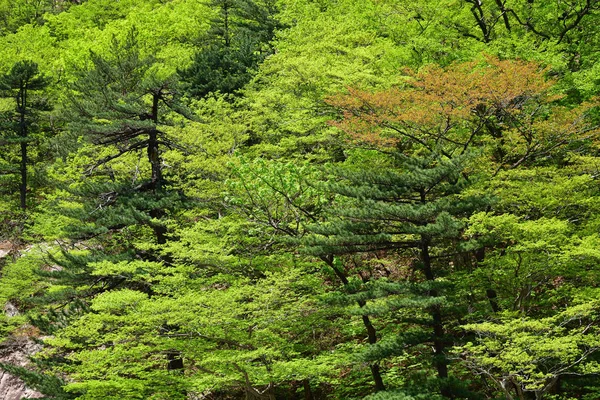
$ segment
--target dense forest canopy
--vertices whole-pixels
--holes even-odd
[[[0,348],[9,355],[36,344],[26,364],[0,357],[0,369],[14,375],[46,399],[306,399],[428,400],[432,399],[589,400],[600,399],[600,110],[599,95],[600,2],[593,0],[149,0],[0,0],[0,301],[5,311],[0,318]]]

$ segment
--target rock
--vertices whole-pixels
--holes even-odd
[[[21,367],[28,367],[30,363],[29,357],[41,350],[42,346],[34,342],[31,338],[39,336],[39,331],[31,325],[24,325],[18,329],[12,336],[0,344],[0,363],[4,363]],[[26,386],[24,382],[17,377],[7,372],[0,369],[0,400],[40,399],[44,397],[44,395]],[[10,241],[0,241],[0,260],[19,251],[18,245]],[[4,307],[5,316],[13,317],[19,314],[18,308],[10,302],[7,302]]]
[[[26,387],[22,381],[6,372],[0,370],[0,398],[4,400],[11,400],[32,399],[45,397],[42,394]]]
[[[4,242],[0,242],[0,259],[7,257],[11,252],[13,249],[13,244],[9,241],[2,241]]]
[[[0,362],[25,367],[28,365],[29,361],[28,357],[34,354],[41,349],[41,345],[35,343],[31,340],[26,338],[19,338],[15,339],[10,339],[0,347]],[[26,385],[18,378],[0,369],[0,399],[5,400],[15,400],[40,398],[44,397],[41,393],[26,387]]]
[[[19,315],[19,311],[16,306],[11,303],[12,302],[7,302],[4,308],[5,315],[9,317],[13,317]]]

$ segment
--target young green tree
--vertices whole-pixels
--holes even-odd
[[[576,300],[578,304],[570,306],[553,316],[539,319],[524,317],[502,316],[499,321],[468,324],[463,328],[476,334],[476,339],[457,350],[465,365],[476,374],[484,375],[504,396],[506,400],[522,400],[533,397],[537,400],[544,399],[557,388],[560,380],[572,376],[596,376],[599,371],[596,354],[600,348],[598,337],[598,320],[594,317],[598,310],[598,298],[596,292],[586,301],[580,298]]]
[[[322,220],[326,207],[331,201],[330,197],[311,186],[310,181],[314,179],[316,170],[308,166],[300,167],[294,163],[268,162],[260,159],[251,163],[243,162],[233,170],[237,178],[230,181],[230,202],[236,211],[265,229],[261,233],[271,238],[270,248],[281,247],[292,253],[298,241],[307,234],[306,225],[315,223]],[[346,266],[344,261],[333,253],[324,252],[318,255],[320,260],[327,265],[344,288],[351,287],[352,273]],[[360,317],[369,342],[374,345],[378,339],[377,331],[369,315],[365,314]],[[378,361],[369,364],[375,391],[385,390],[385,386]],[[364,307],[367,303],[359,298],[355,303],[360,307]]]

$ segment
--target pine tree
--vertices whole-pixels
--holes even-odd
[[[99,161],[91,167],[95,168],[127,153],[146,149],[152,172],[150,183],[151,189],[160,189],[162,182],[161,162],[159,146],[171,144],[158,127],[162,103],[169,104],[172,96],[172,80],[157,80],[149,71],[155,60],[151,57],[141,57],[136,29],[131,29],[123,42],[113,36],[109,57],[105,57],[93,52],[90,53],[92,65],[92,70],[81,72],[81,76],[74,86],[75,94],[71,99],[79,121],[79,126],[73,127],[90,135],[95,144],[103,146],[115,145],[120,150],[115,154]]]
[[[21,209],[25,210],[27,206],[27,186],[28,144],[32,139],[31,134],[35,132],[40,118],[39,112],[50,110],[47,102],[38,95],[49,85],[49,80],[40,73],[37,64],[31,61],[19,61],[12,66],[11,71],[0,78],[0,88],[3,97],[15,98],[15,110],[9,114],[9,124],[10,130],[17,135],[6,139],[10,143],[20,143],[20,184],[19,188]]]
[[[50,306],[43,317],[31,321],[45,333],[60,331],[71,324],[75,324],[91,312],[88,306],[100,295],[107,292],[125,289],[145,296],[154,294],[153,279],[147,273],[156,274],[173,265],[163,249],[168,240],[166,217],[182,206],[182,195],[171,190],[163,173],[162,153],[167,148],[176,148],[176,143],[167,134],[165,127],[173,114],[190,115],[178,100],[177,81],[173,76],[162,78],[157,71],[157,60],[152,56],[144,57],[135,29],[131,29],[123,41],[113,38],[108,56],[90,52],[91,68],[80,72],[78,79],[73,85],[70,99],[72,118],[70,129],[90,141],[79,150],[92,160],[84,171],[87,181],[69,189],[72,196],[79,200],[82,206],[60,210],[75,221],[67,230],[72,243],[86,242],[86,250],[65,244],[60,255],[51,259],[56,268],[39,272],[47,281],[60,285],[60,289],[39,298],[38,302]],[[115,172],[113,166],[118,163],[127,164],[127,158],[137,154],[141,164],[144,153],[148,164],[139,168],[142,172],[133,179],[126,173]],[[179,364],[176,353],[170,352],[165,358],[165,370]],[[53,313],[53,305],[58,303],[65,312]]]
[[[272,52],[269,43],[273,38],[275,30],[281,26],[274,17],[277,10],[274,4],[268,2],[261,4],[252,0],[213,0],[209,4],[217,10],[217,16],[211,20],[211,26],[205,37],[201,39],[203,43],[195,54],[190,67],[179,72],[187,84],[188,92],[194,97],[203,97],[212,92],[220,92],[224,94],[233,94],[243,87],[252,78],[254,71],[265,57]]]
[[[370,255],[383,252],[399,268],[409,268],[412,279],[403,280],[391,278],[365,282],[355,282],[347,287],[341,302],[347,304],[360,300],[365,306],[356,312],[365,315],[396,314],[398,321],[406,330],[398,333],[395,338],[386,337],[381,341],[368,347],[364,354],[365,361],[378,362],[390,357],[401,355],[408,348],[429,343],[433,349],[431,362],[437,374],[441,394],[450,398],[454,395],[448,366],[447,349],[452,344],[445,325],[452,316],[453,305],[447,302],[444,278],[450,271],[451,254],[457,253],[465,218],[486,204],[486,200],[461,194],[470,183],[464,175],[465,156],[450,160],[436,153],[407,156],[398,151],[390,155],[385,168],[363,166],[359,168],[348,166],[335,168],[336,183],[326,184],[329,191],[340,196],[339,204],[328,222],[312,226],[313,235],[305,239],[306,251],[316,255],[330,254],[345,255],[357,254]]]
[[[161,249],[167,241],[166,217],[182,206],[181,194],[170,190],[163,174],[162,152],[164,148],[173,148],[177,145],[167,134],[164,128],[169,122],[169,114],[176,113],[189,115],[186,108],[179,103],[175,77],[159,78],[154,67],[157,61],[154,57],[143,57],[136,31],[133,27],[122,42],[113,37],[109,56],[104,56],[91,52],[91,69],[80,72],[79,78],[73,85],[70,100],[72,121],[70,129],[90,140],[92,148],[85,146],[79,151],[108,154],[102,157],[90,155],[91,162],[85,167],[86,182],[69,189],[71,195],[82,204],[77,207],[68,206],[58,211],[70,217],[73,223],[65,229],[72,242],[86,241],[92,246],[83,252],[64,244],[61,256],[51,260],[60,268],[50,271],[39,271],[45,278],[61,285],[61,289],[43,299],[50,303],[58,301],[65,305],[77,303],[81,299],[88,301],[103,292],[122,286],[148,293],[152,292],[152,286],[135,274],[125,273],[119,269],[133,262],[149,263],[154,269],[170,261]],[[144,152],[149,166],[147,176],[134,177],[114,172],[111,165],[137,153],[141,162]]]
[[[191,116],[178,100],[177,81],[175,77],[160,78],[153,67],[157,61],[151,56],[143,57],[137,37],[137,32],[134,27],[128,33],[124,41],[113,38],[109,57],[91,52],[92,70],[81,72],[81,76],[74,86],[74,94],[71,98],[76,119],[71,129],[87,134],[95,145],[114,149],[113,154],[98,160],[89,166],[87,173],[91,175],[97,169],[127,154],[145,151],[150,168],[150,175],[146,180],[136,187],[105,188],[97,192],[96,208],[103,209],[125,197],[139,197],[146,193],[148,198],[144,207],[149,218],[141,217],[152,227],[158,244],[164,244],[166,240],[166,228],[157,221],[165,214],[163,198],[167,197],[164,190],[163,163],[161,155],[164,148],[175,148],[176,144],[161,127],[168,123],[168,114],[172,112]]]

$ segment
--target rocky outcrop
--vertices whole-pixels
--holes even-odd
[[[12,340],[8,343],[4,344],[0,347],[0,362],[11,364],[23,367],[27,366],[29,361],[28,357],[36,352],[40,350],[41,346],[28,339],[21,339],[19,340]],[[32,399],[44,397],[41,393],[26,387],[26,385],[18,378],[0,369],[0,399],[5,400],[11,400]]]
[[[0,345],[0,362],[14,365],[22,367],[26,367],[29,363],[29,357],[40,350],[41,346],[25,336],[12,337]],[[0,369],[0,399],[5,400],[15,400],[40,398],[44,397],[42,394],[29,388],[18,378],[5,371]]]
[[[10,337],[0,344],[0,363],[4,363],[21,367],[26,367],[30,364],[29,357],[36,353],[41,349],[41,345],[35,343],[30,337],[39,336],[39,332],[34,328],[26,325],[20,328]],[[27,387],[24,382],[17,377],[4,370],[0,369],[0,400],[15,400],[40,398],[45,397],[40,393]],[[18,252],[19,248],[16,244],[10,241],[0,241],[0,261]],[[15,305],[8,301],[3,307],[4,315],[10,318],[19,315],[19,310]]]

